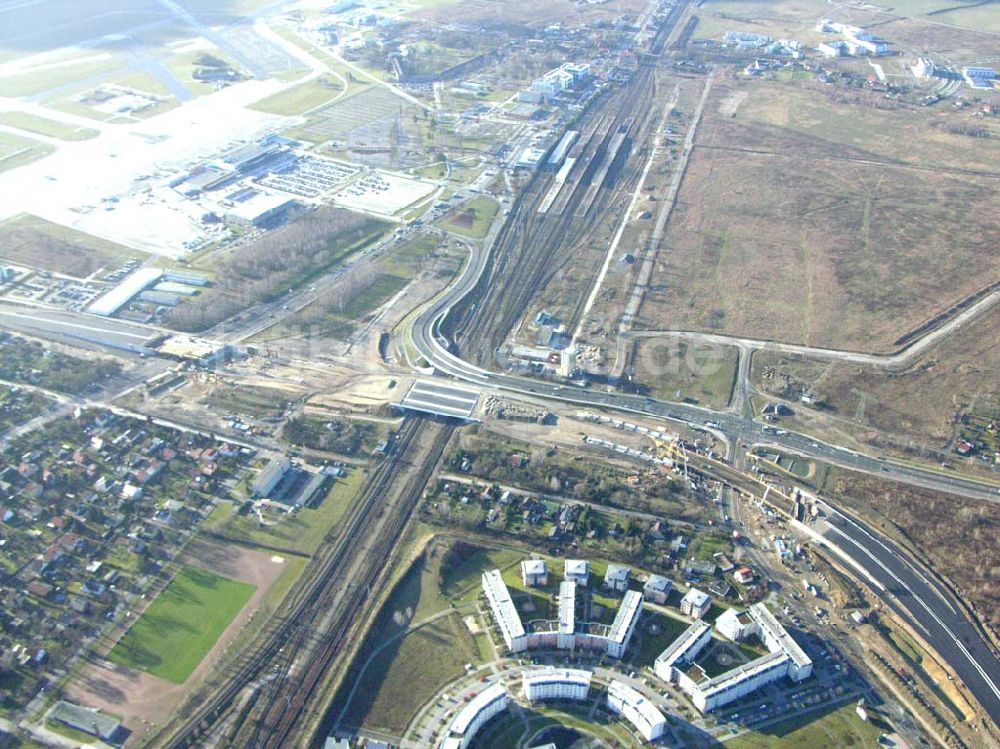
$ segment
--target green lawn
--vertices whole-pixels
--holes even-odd
[[[0,133],[0,172],[27,164],[47,156],[55,150],[52,146],[30,139],[7,133]]]
[[[219,637],[253,594],[255,586],[185,566],[114,647],[108,657],[114,662],[144,671],[178,684],[183,683],[211,649]]]
[[[441,223],[442,227],[448,231],[475,239],[481,239],[486,235],[499,207],[495,201],[485,196],[478,196],[457,209],[454,213],[448,215]]]
[[[260,526],[254,515],[242,515],[233,517],[225,526],[219,525],[217,532],[236,541],[257,544],[298,554],[310,555],[316,550],[327,534],[344,516],[360,490],[364,477],[363,472],[354,468],[344,477],[338,478],[322,503],[312,508],[302,509],[293,514],[267,518],[275,524]]]
[[[98,136],[99,132],[91,128],[80,127],[22,112],[5,112],[0,114],[0,124],[67,141],[87,140]]]
[[[300,115],[320,107],[330,102],[343,92],[344,86],[338,79],[332,76],[321,77],[287,89],[264,99],[253,104],[251,108],[260,111],[289,116]]]
[[[812,713],[783,722],[759,732],[751,732],[735,738],[725,744],[730,749],[797,749],[804,746],[813,749],[841,749],[875,747],[881,731],[877,726],[861,721],[854,711],[853,702],[824,715]]]

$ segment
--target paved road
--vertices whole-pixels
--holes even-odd
[[[824,502],[827,515],[826,522],[818,529],[821,535],[846,553],[886,588],[879,592],[883,600],[899,614],[906,618],[955,670],[971,692],[975,694],[994,722],[1000,721],[1000,689],[996,683],[1000,673],[1000,661],[976,628],[951,601],[949,596],[933,581],[907,562],[907,555],[891,541],[877,534]]]
[[[682,422],[690,426],[708,426],[727,435],[731,442],[754,444],[763,440],[777,447],[848,468],[949,493],[996,502],[1000,500],[996,487],[965,477],[944,475],[926,469],[889,461],[819,441],[808,436],[783,430],[773,434],[763,434],[761,426],[742,413],[716,412],[697,406],[659,401],[646,397],[565,385],[484,370],[465,361],[451,351],[451,343],[440,335],[440,323],[447,313],[473,289],[487,263],[488,250],[473,248],[471,259],[459,280],[418,315],[411,332],[415,347],[439,372],[478,386],[598,408],[607,408]],[[978,630],[948,600],[948,593],[922,573],[881,534],[839,514],[832,508],[828,539],[845,550],[887,594],[889,603],[902,615],[924,630],[925,638],[970,689],[994,721],[1000,723],[1000,693],[996,683],[1000,669],[1000,661]]]

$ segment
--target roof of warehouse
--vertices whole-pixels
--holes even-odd
[[[477,405],[481,393],[479,389],[456,384],[442,380],[417,380],[400,403],[402,408],[443,416],[474,420],[472,415]]]

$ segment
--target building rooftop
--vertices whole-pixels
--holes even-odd
[[[122,726],[119,721],[106,715],[95,709],[90,709],[65,701],[60,701],[53,709],[49,715],[50,719],[57,720],[70,727],[98,737],[105,741],[112,739]]]
[[[588,670],[549,667],[540,669],[531,670],[523,672],[523,680],[525,684],[564,683],[585,685],[589,687],[592,677],[592,672]]]
[[[636,591],[627,591],[624,596],[608,635],[609,639],[620,643],[624,641],[627,635],[633,619],[641,613],[643,602],[642,594]]]
[[[699,684],[700,691],[707,697],[726,690],[736,684],[740,683],[746,679],[773,668],[778,668],[790,659],[785,653],[779,651],[767,654],[748,663],[736,666],[717,676]]]
[[[540,559],[529,559],[521,562],[521,570],[524,575],[532,575],[534,576],[547,574],[547,567],[545,561]]]
[[[627,581],[631,574],[631,569],[626,566],[615,564],[609,564],[606,571],[605,578],[606,581]]]
[[[760,627],[760,638],[771,651],[778,648],[790,658],[799,667],[810,665],[812,661],[767,608],[763,603],[755,603],[747,610]]]
[[[686,602],[696,607],[701,608],[710,603],[711,597],[707,594],[695,588],[690,588],[683,597],[681,602],[682,604]]]
[[[644,590],[660,592],[669,592],[673,585],[671,580],[663,576],[655,574],[651,574],[644,586]]]
[[[469,701],[459,712],[453,720],[450,726],[451,732],[461,735],[465,733],[478,714],[498,700],[507,700],[507,691],[502,684],[493,684],[482,691]]]
[[[139,268],[124,279],[117,285],[94,301],[86,310],[92,314],[106,316],[114,315],[120,308],[124,306],[134,297],[160,279],[162,275],[162,270],[155,268]]]
[[[670,667],[682,662],[689,662],[693,660],[709,641],[711,637],[704,639],[706,632],[710,634],[712,626],[702,620],[696,620],[657,657],[656,663]]]
[[[525,635],[525,631],[521,620],[499,569],[484,572],[482,576],[482,583],[488,598],[495,603],[494,612],[500,627],[513,639]]]
[[[564,581],[560,584],[559,595],[559,631],[563,634],[574,634],[575,628],[576,584],[572,581]]]
[[[631,707],[642,721],[650,726],[665,722],[664,716],[656,706],[639,692],[633,688],[619,681],[612,681],[608,688],[609,697],[619,700],[626,706]]]

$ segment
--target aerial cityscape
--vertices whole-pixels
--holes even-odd
[[[0,749],[683,749],[1000,749],[1000,4],[993,0],[471,0],[0,0]]]

